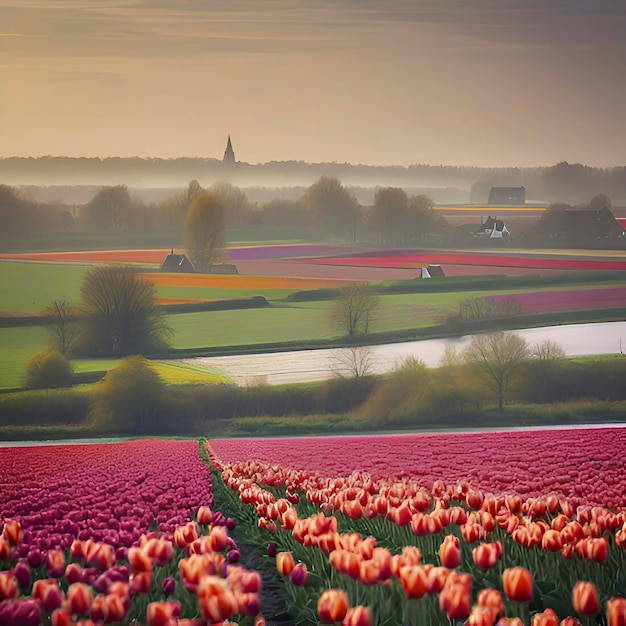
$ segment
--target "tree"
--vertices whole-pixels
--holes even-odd
[[[407,237],[407,227],[410,227],[408,209],[408,197],[406,193],[403,189],[396,187],[385,187],[377,190],[374,197],[374,202],[371,212],[371,218],[376,236],[376,240],[381,243],[387,243],[395,241],[401,241]]]
[[[373,352],[369,346],[359,346],[357,347],[345,348],[337,350],[333,355],[336,362],[334,369],[335,374],[341,378],[351,377],[352,378],[358,378],[371,375],[374,364]]]
[[[69,354],[77,336],[77,320],[73,314],[71,304],[65,300],[53,300],[47,310],[49,321],[47,328],[48,333],[52,336],[56,348],[65,356]]]
[[[215,196],[207,192],[201,192],[195,196],[190,206],[185,220],[184,231],[184,240],[188,255],[192,263],[197,270],[203,272],[208,271],[212,265],[217,259],[225,244],[224,210],[221,204]]]
[[[135,208],[126,185],[104,187],[98,191],[92,200],[80,210],[79,220],[84,226],[98,230],[119,231],[124,228],[128,220],[130,212]]]
[[[165,200],[159,207],[159,218],[160,226],[169,232],[173,229],[177,231],[182,230],[186,214],[192,201],[202,190],[200,185],[197,180],[192,180],[189,184],[187,190],[179,192]]]
[[[434,200],[430,197],[421,193],[420,195],[410,197],[408,203],[408,210],[411,227],[410,230],[410,235],[413,240],[427,233],[437,233],[448,227],[449,225],[446,219],[434,209]]]
[[[216,199],[221,206],[223,211],[226,224],[231,225],[239,225],[244,219],[246,215],[250,210],[251,206],[245,193],[238,187],[230,183],[224,181],[220,181],[213,184],[208,190]]]
[[[54,348],[39,352],[32,356],[27,363],[26,370],[25,387],[33,389],[54,388],[63,387],[71,385],[73,371],[71,364],[64,355]]]
[[[342,288],[331,310],[331,318],[336,326],[346,331],[350,337],[360,334],[367,334],[372,315],[379,305],[380,300],[371,287],[365,283],[354,283]]]
[[[81,290],[83,300],[82,329],[78,348],[80,352],[101,356],[139,354],[152,349],[172,333],[165,320],[165,311],[155,303],[156,288],[154,284],[137,276],[126,269],[119,267],[107,266],[92,268],[84,279]]]
[[[122,434],[153,432],[157,425],[157,417],[159,409],[164,403],[165,387],[157,372],[147,360],[140,356],[131,356],[122,360],[118,366],[106,374],[103,380],[95,385],[90,397],[89,406],[89,414],[96,428],[109,433]]]
[[[341,183],[337,178],[324,175],[319,178],[310,186],[302,197],[301,201],[308,213],[315,230],[323,234],[346,238],[352,242],[356,241],[356,229],[360,216],[360,208],[356,199]]]
[[[529,356],[529,347],[527,341],[519,335],[512,333],[497,332],[473,336],[470,343],[463,353],[465,362],[475,367],[484,374],[488,382],[497,394],[499,409],[503,407],[513,376],[519,367]]]

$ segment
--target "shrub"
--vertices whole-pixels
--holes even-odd
[[[35,354],[27,361],[26,370],[25,387],[33,389],[39,389],[65,387],[71,385],[73,369],[70,362],[57,349],[53,348]]]
[[[164,408],[167,404],[164,385],[156,371],[147,360],[140,356],[132,356],[123,359],[117,367],[107,373],[103,380],[95,385],[90,398],[89,407],[89,414],[96,430],[114,434],[125,434],[154,432],[162,427],[162,421],[166,414]]]

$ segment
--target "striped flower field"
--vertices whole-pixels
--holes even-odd
[[[278,618],[263,600],[263,580],[270,574],[283,584],[283,603],[294,623],[478,625],[623,624],[626,617],[626,428],[612,428],[478,433],[279,439],[176,441],[143,440],[103,444],[0,448],[0,524],[0,623],[9,625],[134,623],[155,625],[264,624]],[[257,553],[251,568],[241,555]],[[230,536],[236,528],[239,545]]]

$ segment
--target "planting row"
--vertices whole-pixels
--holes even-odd
[[[267,454],[268,441],[212,441],[206,449],[226,486],[237,496],[243,508],[255,510],[260,540],[276,558],[276,569],[287,578],[296,612],[303,615],[316,604],[318,620],[365,624],[441,624],[447,621],[467,620],[467,624],[525,623],[544,624],[576,624],[579,618],[594,623],[623,624],[626,617],[626,602],[622,597],[626,584],[626,507],[590,506],[581,491],[577,507],[562,494],[544,492],[525,497],[502,488],[497,495],[489,495],[463,479],[449,484],[440,478],[428,483],[412,478],[408,463],[406,472],[386,475],[380,466],[376,477],[353,468],[367,466],[371,455],[352,456],[351,438],[340,439],[344,447],[330,449],[341,457],[344,473],[334,473],[327,463],[331,455],[326,439],[311,440],[317,452],[304,444],[309,440],[280,440],[282,462],[277,455],[266,461],[249,460]],[[418,446],[409,436],[395,439],[396,457],[403,458],[407,449]],[[245,460],[228,462],[218,451],[225,450]],[[533,474],[548,478],[540,464],[532,468]],[[300,469],[289,468],[289,459],[300,459]],[[424,453],[433,439],[421,440],[420,451]],[[368,445],[375,448],[379,438],[368,438]],[[314,462],[324,469],[301,468]],[[505,460],[499,459],[498,470],[505,471]],[[517,432],[518,449],[523,436]]]
[[[90,620],[97,624],[118,622],[129,623],[134,619],[151,625],[220,623],[234,616],[260,616],[260,574],[237,565],[241,555],[228,531],[234,528],[234,522],[213,509],[210,471],[198,454],[198,442],[166,441],[143,441],[95,445],[75,445],[0,449],[1,484],[0,493],[0,624],[19,626],[46,624],[60,626]]]
[[[320,472],[326,476],[347,477],[357,468],[377,480],[381,478],[406,477],[429,489],[438,479],[450,484],[466,480],[474,487],[492,495],[513,494],[529,497],[553,493],[566,498],[576,507],[581,504],[621,507],[626,506],[626,428],[582,428],[549,430],[371,436],[290,438],[288,446],[283,439],[234,440],[216,440],[211,442],[216,455],[226,464],[251,459],[304,471]]]

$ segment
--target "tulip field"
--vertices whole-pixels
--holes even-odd
[[[137,624],[272,624],[287,619],[296,624],[396,625],[409,624],[525,625],[626,624],[626,427],[250,440],[142,440],[108,443],[0,448],[0,625]],[[281,585],[280,610],[268,602],[263,589],[268,576]]]

